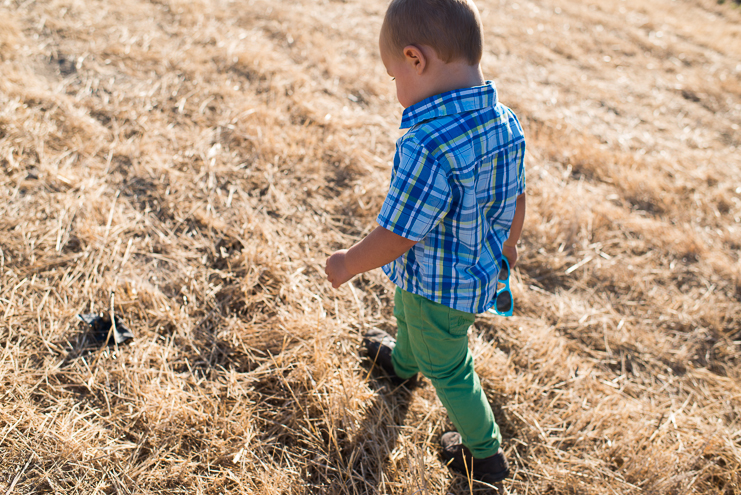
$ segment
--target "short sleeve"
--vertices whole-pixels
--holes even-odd
[[[452,194],[446,175],[437,162],[424,147],[411,137],[404,137],[397,146],[390,188],[377,219],[379,225],[396,234],[413,241],[421,241],[437,225],[450,209]]]
[[[509,121],[508,125],[510,130],[509,134],[513,149],[513,159],[516,169],[516,193],[518,197],[526,191],[526,178],[524,162],[526,147],[524,133],[518,118],[511,109],[507,108],[507,114]]]
[[[523,140],[517,147],[516,157],[517,175],[517,194],[518,196],[524,193],[526,189],[526,177],[524,163],[525,152],[526,146]]]

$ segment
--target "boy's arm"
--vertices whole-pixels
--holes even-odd
[[[332,284],[333,288],[337,288],[355,275],[380,267],[396,259],[417,243],[396,234],[382,227],[378,227],[357,244],[347,250],[341,250],[336,252],[327,259],[325,271],[329,280]]]
[[[514,218],[511,226],[509,238],[503,243],[503,253],[507,258],[510,264],[510,268],[516,266],[518,255],[517,246],[523,227],[526,210],[526,196],[524,192],[516,198],[516,208]]]

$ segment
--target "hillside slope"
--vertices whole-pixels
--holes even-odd
[[[437,457],[439,435],[451,426],[430,384],[409,394],[373,377],[356,354],[360,336],[369,326],[394,331],[391,285],[378,269],[334,291],[323,279],[324,258],[370,231],[386,190],[401,111],[376,49],[385,1],[162,0],[121,2],[66,0],[43,2],[8,0],[0,5],[0,466],[0,489],[8,493],[395,493],[470,493],[467,481],[448,472]],[[501,100],[517,112],[527,135],[528,212],[520,262],[514,272],[515,317],[479,316],[470,340],[514,470],[509,494],[741,493],[741,261],[741,9],[710,0],[530,1],[479,0],[486,33],[483,72],[497,83]],[[136,335],[132,343],[99,351],[75,315],[110,311],[112,306]]]

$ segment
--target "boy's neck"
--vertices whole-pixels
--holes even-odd
[[[434,94],[438,94],[454,90],[467,88],[484,85],[485,81],[479,64],[473,65],[469,65],[464,62],[453,61],[436,68],[439,75],[435,79],[431,87],[436,90]]]

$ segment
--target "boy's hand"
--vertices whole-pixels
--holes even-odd
[[[346,263],[346,256],[347,250],[341,250],[336,252],[327,259],[325,269],[325,273],[329,282],[332,283],[332,288],[337,288],[349,280],[354,276],[347,268]]]
[[[518,252],[516,244],[514,245],[509,245],[505,243],[502,250],[503,255],[507,258],[511,269],[515,267],[518,257]]]

